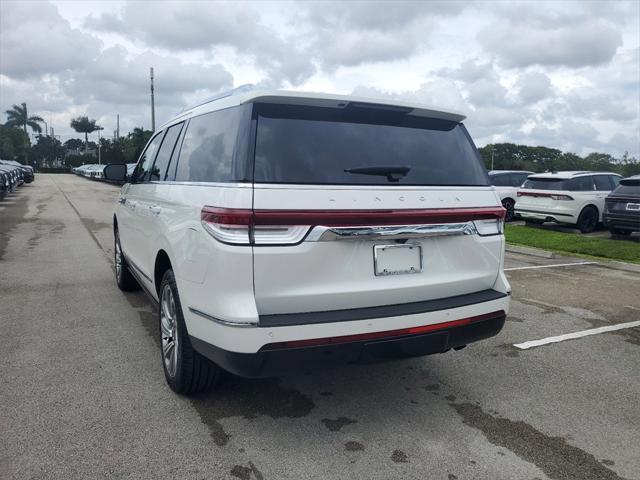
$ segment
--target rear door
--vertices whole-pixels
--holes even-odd
[[[254,190],[255,229],[254,264],[255,297],[260,315],[311,312],[408,303],[473,293],[493,288],[499,271],[503,247],[500,218],[504,210],[491,186],[480,158],[464,127],[456,122],[414,117],[403,112],[367,108],[341,109],[264,105],[255,105],[254,116],[256,123]],[[476,233],[474,219],[485,235]]]
[[[599,214],[599,221],[602,221],[603,215],[605,208],[605,200],[608,195],[612,189],[612,183],[610,175],[594,175],[593,177],[595,186],[594,203],[598,210]]]
[[[149,181],[152,166],[164,135],[164,131],[155,135],[150,141],[141,155],[135,170],[132,181],[126,191],[122,193],[120,201],[122,206],[119,210],[118,221],[122,248],[130,264],[147,282],[152,283],[152,272],[146,262],[145,252],[149,249],[148,240],[151,212],[148,196],[152,187]]]

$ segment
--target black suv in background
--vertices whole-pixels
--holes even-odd
[[[12,165],[6,165],[0,163],[0,172],[4,173],[8,176],[9,180],[9,191],[11,192],[24,183],[24,175],[22,170]]]
[[[610,193],[605,200],[605,208],[603,216],[604,225],[608,227],[612,234],[625,235],[629,235],[634,231],[640,231],[640,175],[636,175],[621,180],[619,186]]]
[[[34,181],[34,171],[33,167],[21,164],[19,162],[11,160],[4,160],[0,159],[0,164],[8,166],[11,166],[19,168],[22,171],[24,183],[30,183]]]
[[[11,188],[11,180],[8,172],[6,172],[0,169],[0,199],[2,199],[10,192]]]

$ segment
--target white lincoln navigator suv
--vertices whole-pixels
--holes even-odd
[[[603,219],[603,214],[607,195],[618,186],[622,176],[609,172],[567,171],[536,174],[529,176],[517,193],[517,202],[515,206],[515,213],[519,215],[529,224],[540,224],[547,222],[575,225],[583,233],[588,233],[593,231]]]
[[[189,393],[212,387],[222,369],[246,377],[270,376],[295,368],[445,352],[497,334],[503,328],[511,290],[503,272],[504,250],[503,221],[505,213],[477,151],[462,122],[465,116],[415,105],[334,95],[244,90],[228,93],[183,112],[158,129],[145,148],[130,181],[122,187],[114,216],[116,283],[123,291],[142,287],[157,304],[162,356],[166,380],[177,393]],[[104,172],[108,179],[124,180],[125,165],[109,165]]]

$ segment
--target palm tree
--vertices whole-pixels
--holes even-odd
[[[71,120],[70,125],[76,132],[85,134],[85,154],[88,153],[88,134],[101,129],[101,127],[96,124],[96,120],[90,119],[86,116],[81,116]]]
[[[28,116],[27,105],[24,101],[21,105],[13,105],[11,109],[6,111],[7,119],[6,126],[23,128],[25,133],[27,133],[27,126],[31,128],[36,133],[40,133],[42,130],[39,123],[44,123],[44,120],[38,116]]]

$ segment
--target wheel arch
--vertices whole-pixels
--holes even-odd
[[[588,208],[592,208],[595,209],[595,210],[598,215],[598,222],[600,222],[602,213],[598,207],[595,204],[591,203],[586,203],[580,210],[578,217],[579,218],[583,211]]]
[[[160,292],[160,286],[164,275],[167,270],[172,269],[172,265],[169,256],[165,250],[163,248],[157,252],[154,264],[154,285],[159,299]]]

